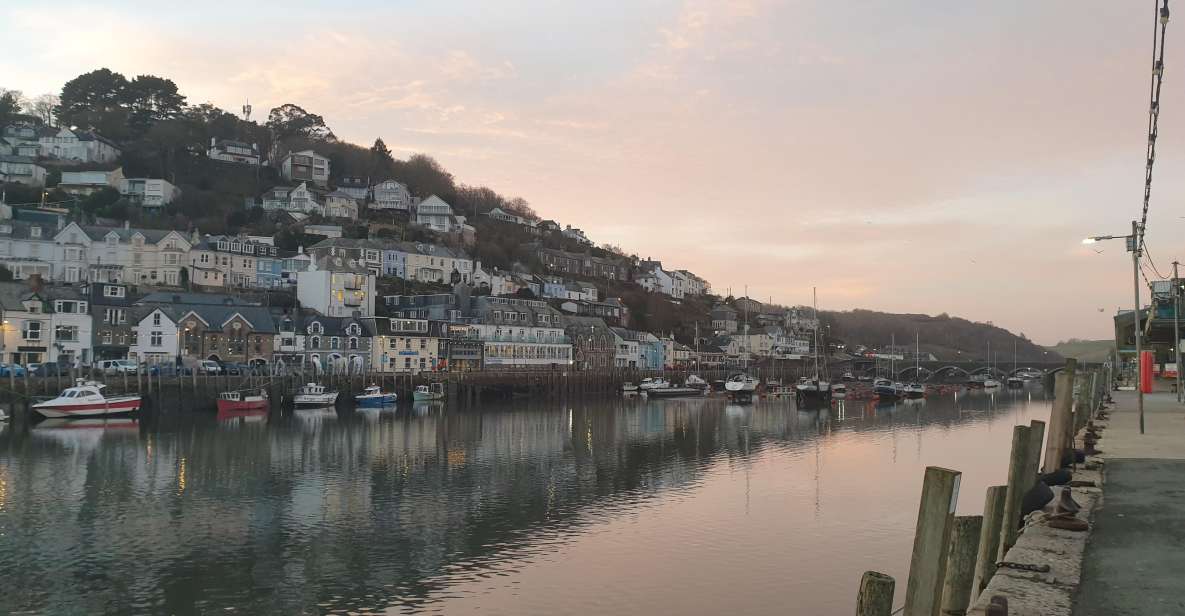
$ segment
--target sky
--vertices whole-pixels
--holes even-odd
[[[160,3],[109,0],[103,3],[6,3],[0,7],[0,39],[22,52],[0,55],[0,85],[32,95],[59,91],[63,82],[94,68],[171,77],[192,104],[209,102],[234,112],[249,98],[259,120],[274,106],[291,102],[322,116],[339,138],[367,145],[380,136],[399,157],[422,151],[435,157],[462,182],[525,198],[542,216],[584,229],[593,239],[706,277],[716,290],[787,304],[806,304],[817,286],[820,308],[951,314],[995,324],[1049,345],[1064,338],[1110,338],[1114,312],[1133,303],[1132,264],[1120,241],[1082,246],[1083,236],[1127,233],[1142,207],[1153,19],[1151,2],[998,0],[993,2],[766,0],[639,0],[603,3],[467,0],[394,0],[366,2],[203,2],[162,10]],[[1185,92],[1185,34],[1172,41],[1183,23],[1169,23],[1159,143],[1147,239],[1152,266],[1167,276],[1185,228]]]

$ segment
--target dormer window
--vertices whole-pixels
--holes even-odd
[[[108,245],[113,246],[118,243],[118,237],[113,234],[108,236],[107,236],[106,240]]]
[[[324,330],[322,324],[319,322],[313,322],[309,327],[309,332],[313,334],[323,334]]]
[[[41,238],[41,228],[36,226],[30,227],[30,238]]]

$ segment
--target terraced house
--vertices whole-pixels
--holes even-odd
[[[470,326],[473,337],[483,343],[483,358],[485,368],[526,367],[548,367],[567,366],[572,363],[572,346],[565,332],[560,313],[545,302],[520,298],[484,296],[473,298],[473,313],[478,322]]]
[[[304,349],[304,365],[310,366],[315,370],[340,374],[349,373],[354,374],[372,370],[372,360],[373,320],[359,317],[333,317],[316,314],[305,314],[302,320]]]
[[[115,227],[83,226],[71,221],[53,238],[60,252],[58,258],[64,275],[61,279],[68,282],[83,280],[95,282],[180,286],[182,271],[187,267],[187,255],[191,247],[190,240],[177,231]]]
[[[267,308],[259,306],[192,304],[177,303],[158,306],[175,322],[175,329],[163,328],[162,336],[174,335],[180,338],[181,356],[193,359],[207,359],[224,362],[271,364],[274,338],[277,332],[272,316]]]
[[[374,332],[371,363],[375,371],[382,372],[415,374],[425,372],[442,370],[447,367],[447,324],[420,319],[374,318],[369,321]]]

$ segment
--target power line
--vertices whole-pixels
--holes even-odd
[[[1138,235],[1136,245],[1138,249],[1146,250],[1145,235],[1150,202],[1152,175],[1155,159],[1160,109],[1160,97],[1163,78],[1165,37],[1167,25],[1170,15],[1167,0],[1153,0],[1154,10],[1152,79],[1150,85],[1148,133],[1148,143],[1146,153],[1146,168],[1143,205],[1140,223],[1136,231]]]

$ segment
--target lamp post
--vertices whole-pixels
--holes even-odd
[[[1103,240],[1120,239],[1126,240],[1127,250],[1132,253],[1133,271],[1134,305],[1133,319],[1134,327],[1135,365],[1137,400],[1140,433],[1143,434],[1145,430],[1144,413],[1144,402],[1140,372],[1141,342],[1141,327],[1139,289],[1139,258],[1141,253],[1139,243],[1139,222],[1132,221],[1132,231],[1130,235],[1123,236],[1111,235],[1089,237],[1083,240],[1083,244],[1089,244]]]

